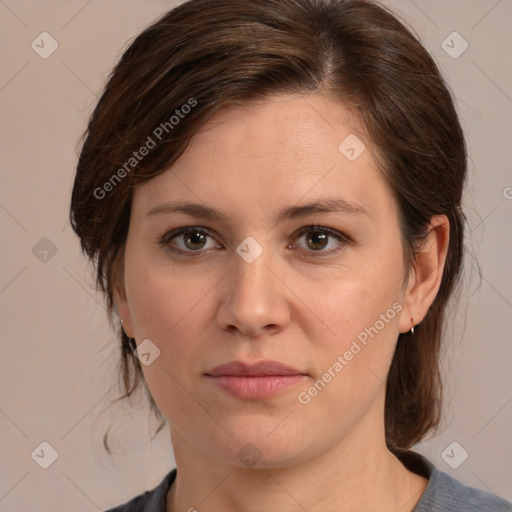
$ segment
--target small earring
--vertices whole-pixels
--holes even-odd
[[[410,332],[414,335],[414,322],[412,316],[411,318],[411,322],[413,325]]]
[[[123,319],[120,319],[121,324],[123,325],[124,322]]]

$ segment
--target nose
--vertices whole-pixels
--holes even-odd
[[[231,270],[223,281],[221,304],[217,314],[217,323],[225,330],[235,332],[237,331],[251,338],[267,334],[274,334],[282,330],[290,321],[289,300],[291,293],[279,271],[275,261],[275,256],[271,254],[270,249],[265,248],[255,260],[250,263],[234,251]]]

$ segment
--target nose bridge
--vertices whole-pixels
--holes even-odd
[[[244,333],[252,336],[256,335],[267,326],[282,327],[287,320],[286,306],[280,302],[283,298],[279,291],[279,282],[271,268],[275,268],[276,256],[271,253],[270,245],[262,235],[259,242],[255,237],[247,237],[237,246],[232,263],[232,272],[227,294],[224,298],[219,315],[219,321],[226,328],[236,328]]]
[[[264,240],[263,235],[256,235],[257,239],[251,236],[246,237],[236,248],[236,255],[234,263],[234,268],[236,288],[241,288],[242,293],[253,290],[260,294],[262,284],[265,289],[266,288],[273,285],[268,281],[272,280],[272,273],[269,268],[272,266],[272,261],[276,257],[272,255],[268,237]]]

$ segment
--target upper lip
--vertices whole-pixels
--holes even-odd
[[[295,375],[306,375],[306,374],[297,369],[276,361],[268,360],[264,360],[256,363],[247,363],[240,361],[234,361],[217,366],[211,370],[210,370],[205,374],[212,376],[272,376]]]

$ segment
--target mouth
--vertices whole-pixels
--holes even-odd
[[[239,361],[234,361],[214,368],[205,374],[207,378],[223,391],[233,396],[245,399],[263,399],[270,398],[294,387],[309,377],[307,373],[276,361],[265,360],[254,364],[250,364]]]

